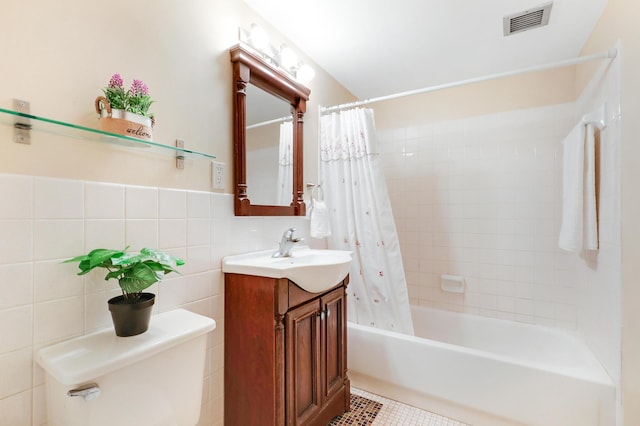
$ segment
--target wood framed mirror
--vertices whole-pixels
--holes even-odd
[[[306,212],[303,197],[303,119],[310,90],[279,69],[269,64],[258,54],[243,45],[236,45],[230,49],[231,60],[233,67],[234,113],[234,190],[235,194],[234,209],[236,216],[304,216]],[[249,140],[248,136],[253,128],[266,124],[278,124],[289,120],[281,115],[286,109],[291,120],[291,125],[278,127],[280,134],[274,137],[275,131],[265,131]],[[279,146],[283,137],[288,140],[291,152],[284,160]],[[275,118],[265,119],[264,112],[275,114]],[[280,179],[274,177],[280,172],[285,174],[286,178]],[[282,131],[291,132],[283,135]]]

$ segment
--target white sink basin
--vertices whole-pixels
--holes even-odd
[[[226,273],[233,273],[274,278],[287,278],[305,290],[312,293],[318,293],[333,287],[345,278],[349,271],[351,262],[351,251],[310,249],[306,246],[298,246],[293,248],[291,257],[272,258],[274,250],[268,250],[224,257],[222,263],[222,271]]]

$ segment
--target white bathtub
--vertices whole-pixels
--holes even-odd
[[[411,307],[416,337],[348,323],[348,367],[352,385],[369,391],[478,426],[516,425],[565,426],[611,426],[615,424],[615,387],[606,372],[585,345],[579,340],[568,334],[548,328],[421,307]]]

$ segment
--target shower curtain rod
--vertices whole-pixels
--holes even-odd
[[[330,112],[365,105],[372,103],[394,99],[402,97],[436,91],[480,82],[532,72],[541,71],[568,66],[601,59],[612,59],[616,57],[617,53],[617,49],[613,48],[608,51],[542,65],[525,68],[473,78],[428,87],[420,89],[412,90],[384,96],[327,107],[320,107],[320,113]]]
[[[286,116],[284,117],[278,118],[246,126],[247,131],[248,130],[272,124],[274,124],[288,121],[293,119],[293,117],[291,116]]]

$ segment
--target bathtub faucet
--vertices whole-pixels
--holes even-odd
[[[278,250],[271,256],[275,258],[282,257],[291,257],[291,250],[295,244],[303,242],[305,240],[302,238],[294,238],[293,235],[296,229],[294,228],[288,228],[283,234],[279,246]]]

